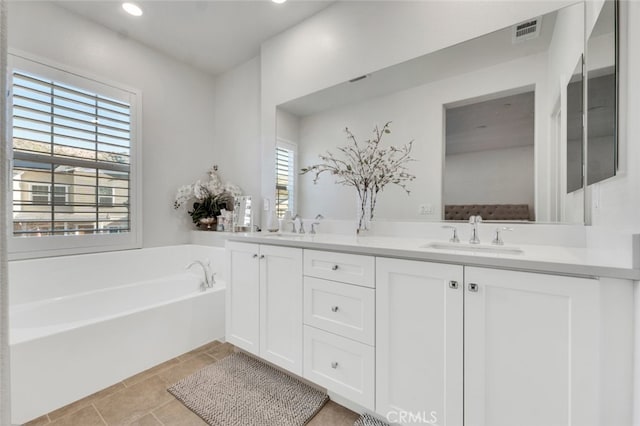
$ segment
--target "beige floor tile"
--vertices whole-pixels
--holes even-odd
[[[91,405],[86,407],[65,416],[61,417],[49,424],[53,426],[105,426],[104,422],[94,407]]]
[[[202,353],[209,352],[221,346],[223,342],[217,341],[213,341],[184,354],[183,354],[176,358],[181,361],[185,360],[197,354]]]
[[[126,387],[120,382],[111,386],[68,405],[49,413],[49,418],[53,421],[88,406],[97,401]]]
[[[23,426],[40,426],[45,425],[50,423],[49,419],[47,415],[43,415],[24,424]]]
[[[124,381],[53,412],[28,422],[25,426],[42,426],[46,425],[67,426],[105,426],[105,422],[110,426],[126,425],[133,426],[203,426],[207,424],[166,391],[167,387],[198,370],[219,360],[234,352],[235,348],[232,344],[215,341],[129,378]],[[307,425],[314,426],[352,426],[359,415],[333,402],[329,401]]]
[[[165,426],[201,426],[206,424],[203,420],[186,407],[179,401],[175,399],[152,412]]]
[[[146,414],[153,409],[162,405],[173,398],[166,390],[166,384],[157,376],[152,377],[100,400],[95,403],[95,405],[101,415],[110,426],[127,424],[140,417]]]
[[[185,377],[206,366],[215,362],[215,359],[203,353],[201,353],[193,356],[172,367],[161,372],[157,375],[165,382],[166,386],[170,386]]]
[[[307,425],[310,426],[352,426],[359,416],[358,414],[339,405],[332,401],[329,401],[312,419]]]
[[[128,426],[160,426],[162,425],[152,414],[148,414],[128,424]]]
[[[123,382],[125,386],[129,387],[146,379],[158,373],[179,363],[181,361],[177,358],[174,358],[153,367],[144,371],[124,380]]]
[[[225,343],[207,352],[207,354],[208,354],[219,360],[224,358],[235,351],[235,350],[234,346],[228,343]]]

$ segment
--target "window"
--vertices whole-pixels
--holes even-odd
[[[69,202],[68,195],[68,188],[63,185],[54,185],[54,189],[52,193],[51,189],[51,185],[41,185],[33,184],[31,187],[31,198],[32,204],[50,204],[53,200],[53,204],[60,205],[65,205]]]
[[[295,186],[296,176],[295,169],[296,145],[290,142],[278,139],[276,150],[276,211],[278,218],[282,218],[286,211],[295,212]]]
[[[98,187],[98,206],[113,206],[114,198],[113,199],[114,188],[110,187]]]
[[[105,245],[124,244],[129,247],[132,240],[139,241],[139,230],[134,228],[138,211],[133,211],[136,179],[135,110],[136,92],[125,90],[27,59],[11,55],[12,65],[12,112],[13,188],[13,252],[68,247],[83,248],[82,237],[99,252],[103,241]],[[115,233],[129,234],[128,243],[105,236]],[[70,237],[45,244],[46,237]],[[105,237],[96,241],[95,236]],[[32,240],[28,244],[21,240]]]

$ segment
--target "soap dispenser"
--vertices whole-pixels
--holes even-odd
[[[269,216],[267,223],[267,230],[270,232],[277,232],[280,230],[280,226],[276,210],[272,209]]]

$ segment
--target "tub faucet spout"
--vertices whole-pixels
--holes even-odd
[[[189,269],[195,265],[200,265],[203,271],[204,277],[203,285],[207,288],[212,288],[215,283],[215,273],[211,273],[210,263],[208,259],[205,264],[205,262],[199,260],[195,260],[186,266],[185,269]]]

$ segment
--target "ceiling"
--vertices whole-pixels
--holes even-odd
[[[530,91],[457,107],[446,109],[446,155],[451,155],[490,150],[530,146],[534,146],[534,116],[535,94]]]
[[[138,19],[124,12],[119,1],[89,0],[55,1],[55,4],[181,61],[213,75],[218,75],[254,57],[259,53],[262,42],[297,24],[330,5],[335,0],[290,0],[283,4],[276,4],[269,0],[203,0],[199,1],[179,0],[168,1],[156,0],[135,1],[145,13]]]

